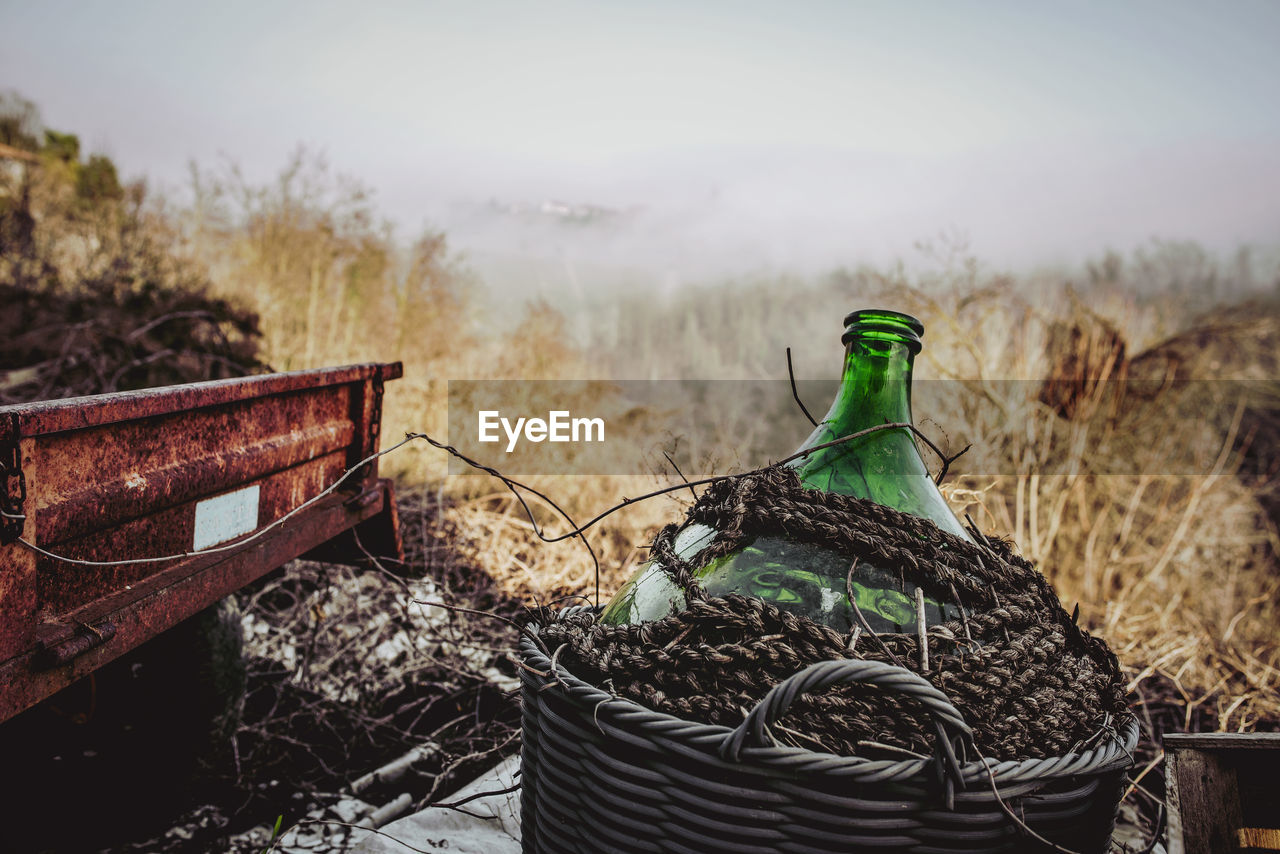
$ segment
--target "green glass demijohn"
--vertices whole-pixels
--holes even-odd
[[[903,581],[898,573],[865,561],[858,562],[848,588],[845,583],[852,560],[825,547],[762,535],[697,571],[696,578],[710,596],[738,593],[756,596],[844,632],[859,624],[845,592],[851,587],[859,609],[871,629],[881,634],[917,631],[916,585]],[[910,396],[914,356],[921,350],[922,323],[906,314],[885,310],[862,310],[847,315],[842,340],[846,348],[842,381],[829,411],[799,450],[815,447],[869,428],[890,423],[912,423]],[[790,462],[804,487],[860,497],[930,520],[944,531],[972,540],[948,506],[926,468],[911,432],[905,428],[875,430],[862,437],[821,449]],[[662,568],[652,561],[642,565],[607,605],[600,620],[607,624],[629,624],[659,619],[684,608],[684,595]],[[675,554],[697,566],[696,554],[715,539],[715,529],[693,522],[680,530],[673,543]],[[960,618],[959,609],[926,588],[924,595],[926,624]]]

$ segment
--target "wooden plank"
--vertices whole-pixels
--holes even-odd
[[[1180,752],[1177,764],[1179,811],[1183,843],[1186,851],[1213,854],[1232,852],[1237,848],[1236,830],[1243,824],[1235,769],[1227,765],[1215,754],[1197,751]]]
[[[1280,733],[1169,733],[1164,735],[1162,741],[1166,750],[1179,749],[1214,750],[1234,749],[1280,749]]]
[[[1240,848],[1261,851],[1280,851],[1280,829],[1272,828],[1239,828],[1238,833],[1238,841]]]
[[[1280,839],[1280,829],[1255,826],[1269,823],[1270,815],[1259,815],[1259,796],[1273,804],[1272,789],[1280,800],[1280,786],[1272,786],[1269,773],[1260,787],[1259,767],[1271,767],[1273,750],[1280,749],[1280,734],[1270,733],[1255,734],[1215,733],[1211,734],[1168,734],[1163,739],[1166,756],[1166,794],[1169,828],[1169,854],[1214,854],[1240,851],[1243,845],[1249,850],[1279,850],[1268,847],[1269,840]],[[1251,814],[1250,827],[1245,828],[1247,811]]]

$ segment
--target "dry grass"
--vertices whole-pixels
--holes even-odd
[[[580,540],[572,539],[554,543],[540,543],[524,512],[508,491],[499,485],[499,490],[461,498],[449,508],[448,517],[454,545],[462,554],[482,565],[503,586],[542,603],[567,594],[583,594],[595,601],[596,567]],[[675,500],[660,499],[636,505],[588,532],[586,537],[599,562],[602,603],[646,558],[646,549],[656,529],[684,512]],[[522,481],[557,500],[579,524],[597,512],[620,502],[625,498],[669,484],[668,479],[636,475],[607,477],[567,476],[538,476]],[[538,500],[531,499],[544,530],[555,535],[569,527]]]
[[[488,326],[469,281],[439,237],[427,235],[406,255],[377,223],[367,198],[301,156],[273,187],[251,187],[232,171],[206,184],[187,221],[192,253],[209,261],[218,293],[250,301],[262,317],[267,360],[277,367],[303,367],[367,359],[403,359],[407,375],[387,395],[386,436],[411,428],[444,436],[447,378],[783,378],[783,348],[794,345],[799,377],[830,377],[838,367],[837,317],[852,308],[877,302],[919,315],[927,329],[917,377],[951,382],[918,385],[917,420],[952,450],[971,444],[947,490],[958,510],[970,512],[986,530],[1011,538],[1118,651],[1139,694],[1149,685],[1178,695],[1184,725],[1239,729],[1280,721],[1276,619],[1277,534],[1264,500],[1276,474],[1245,441],[1269,429],[1280,394],[1237,410],[1235,401],[1206,398],[1211,385],[1117,399],[1106,380],[1130,377],[1275,378],[1280,321],[1273,306],[1195,317],[1190,313],[1245,288],[1194,246],[1171,243],[1100,261],[1074,291],[1057,276],[1019,282],[986,272],[962,252],[942,251],[935,272],[909,275],[902,269],[844,271],[814,283],[767,281],[683,292],[662,305],[640,295],[581,308],[585,321],[540,304],[530,305],[512,329]],[[418,447],[387,462],[405,483],[423,483],[451,497],[445,523],[456,547],[514,592],[541,600],[564,593],[593,593],[596,569],[580,543],[542,544],[510,495],[489,478],[447,476],[444,455]],[[679,497],[628,508],[589,533],[606,595],[629,574],[657,526],[680,515]],[[781,453],[801,436],[754,440],[773,426],[756,411],[717,412],[691,437],[723,471],[761,465],[760,447]],[[666,480],[653,477],[537,477],[530,479],[578,520]],[[579,350],[570,343],[569,328],[590,328],[598,337]],[[562,531],[549,507],[537,508],[540,521]]]
[[[1258,456],[1245,435],[1276,415],[1255,397],[1242,402],[1212,382],[1116,399],[1116,385],[1094,381],[1109,375],[1088,367],[1070,419],[1062,415],[1056,398],[1043,399],[1043,379],[1062,372],[1061,329],[1078,327],[1077,348],[1116,378],[1174,359],[1169,350],[1190,334],[1199,346],[1178,354],[1179,378],[1275,377],[1265,369],[1280,317],[1267,306],[1180,320],[1176,301],[1126,299],[1112,287],[1082,297],[1062,287],[1028,302],[1008,281],[946,289],[915,287],[885,277],[853,298],[843,295],[829,314],[869,301],[895,305],[920,316],[927,326],[920,377],[954,381],[932,385],[916,411],[944,430],[950,449],[974,445],[952,470],[987,473],[953,477],[946,490],[958,512],[969,512],[986,531],[1010,538],[1049,575],[1068,607],[1079,601],[1083,619],[1109,640],[1122,660],[1135,695],[1177,707],[1177,718],[1152,726],[1241,730],[1280,725],[1280,633],[1275,629],[1280,547],[1273,520],[1262,500],[1269,483],[1241,470]],[[591,582],[590,562],[578,546],[540,546],[512,502],[476,496],[453,510],[461,540],[517,590],[587,592]],[[680,508],[664,499],[653,508],[628,508],[592,536],[601,545],[604,589],[614,589],[643,555],[634,551],[661,523],[679,517]],[[713,335],[691,338],[679,330],[697,324],[687,318],[646,318],[637,323],[698,343],[682,362],[665,364],[666,375],[688,375],[718,341],[748,341],[779,354],[787,342],[834,339],[832,334],[785,339],[769,329],[767,305],[756,322],[729,322]],[[618,493],[601,477],[541,481],[551,496],[589,512],[608,506]],[[660,339],[649,346],[669,360],[674,349]],[[739,365],[738,376],[762,373],[759,363]],[[696,302],[675,305],[674,313],[697,314]],[[702,294],[700,300],[730,299],[730,294]],[[838,362],[834,340],[826,355]]]
[[[1183,704],[1181,726],[1244,730],[1280,723],[1280,649],[1276,608],[1278,540],[1257,479],[1241,477],[1248,449],[1241,423],[1277,417],[1229,384],[1210,382],[1176,386],[1157,394],[1116,396],[1116,385],[1083,388],[1084,403],[1070,420],[1034,395],[1034,384],[1002,383],[978,376],[955,387],[987,404],[954,407],[959,423],[949,425],[975,447],[958,468],[1011,473],[958,479],[950,497],[968,505],[983,527],[1009,537],[1049,575],[1067,605],[1079,601],[1083,617],[1113,645],[1131,676],[1130,688],[1138,694],[1177,692]],[[1047,346],[1055,323],[1095,329],[1105,320],[1070,299],[1066,306],[1021,312],[1022,344],[997,352],[1009,368],[1048,378],[1056,365],[1036,363],[1055,356]],[[1227,339],[1234,358],[1224,364],[1212,346],[1204,346],[1180,366],[1181,378],[1221,379],[1255,375],[1258,362],[1274,357],[1263,335]],[[952,310],[956,330],[1010,328],[1015,301],[997,294]],[[1158,326],[1132,303],[1111,308],[1106,326],[1120,331]],[[1112,365],[1116,348],[1108,335],[1079,336],[1103,351],[1093,362]],[[1273,311],[1253,316],[1274,337],[1280,330],[1280,317]],[[1196,323],[1197,330],[1214,329],[1228,317],[1222,312]],[[1170,349],[1167,342],[1134,359],[1140,365]],[[976,364],[1000,365],[989,356],[973,359]],[[1130,362],[1121,357],[1115,369],[1127,372]],[[965,322],[965,314],[980,314],[974,323]]]

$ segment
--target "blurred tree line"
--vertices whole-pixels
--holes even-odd
[[[122,181],[113,160],[101,153],[85,153],[76,135],[45,127],[36,105],[14,92],[0,93],[0,280],[0,403],[77,395],[236,376],[268,370],[294,370],[371,361],[405,361],[407,372],[387,401],[384,423],[388,436],[406,428],[445,433],[447,377],[505,377],[542,378],[582,375],[583,358],[569,342],[561,311],[536,301],[495,319],[485,312],[479,284],[450,250],[444,234],[428,228],[404,241],[378,213],[372,193],[357,180],[332,171],[322,156],[299,147],[273,177],[252,178],[230,160],[207,167],[192,163],[186,194],[168,198],[149,193],[143,181]],[[412,465],[413,453],[406,453],[398,469]]]

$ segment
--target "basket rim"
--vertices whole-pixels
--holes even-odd
[[[853,782],[918,782],[929,776],[935,759],[885,760],[818,752],[803,748],[779,746],[744,746],[737,761],[722,759],[717,748],[735,730],[725,726],[686,720],[642,706],[631,700],[611,694],[575,676],[557,659],[553,679],[543,675],[552,673],[552,660],[533,641],[540,624],[531,621],[521,636],[517,648],[525,666],[520,669],[522,678],[538,684],[534,697],[547,690],[567,700],[584,712],[602,733],[633,741],[638,733],[657,747],[687,755],[691,749],[712,764],[744,770],[752,768],[767,772],[835,777]],[[1127,709],[1113,725],[1110,736],[1093,748],[1056,757],[999,761],[986,757],[961,764],[960,771],[963,783],[994,783],[1008,785],[1100,774],[1131,767],[1139,735],[1138,718]],[[580,606],[563,609],[558,617],[579,610]]]

